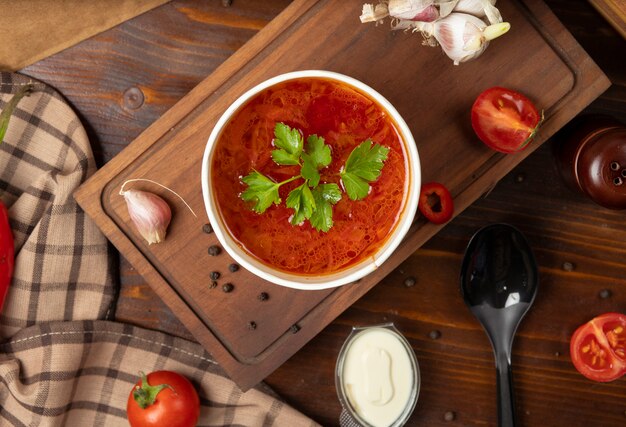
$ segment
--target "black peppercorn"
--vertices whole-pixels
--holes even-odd
[[[265,292],[261,292],[258,296],[257,298],[261,301],[265,301],[269,299],[269,295]]]
[[[447,421],[454,421],[456,417],[456,415],[454,411],[446,411],[444,415],[444,420]]]
[[[229,283],[227,283],[222,286],[222,288],[223,292],[227,293],[232,292],[234,288],[233,284]]]
[[[440,338],[441,336],[441,332],[438,330],[433,330],[429,332],[429,338],[436,340]]]
[[[216,245],[213,245],[208,248],[208,254],[211,256],[215,256],[219,255],[221,251],[220,247]]]
[[[210,273],[210,278],[213,280],[218,280],[220,276],[220,273],[216,271],[214,271]]]
[[[415,277],[411,276],[408,276],[404,281],[405,288],[406,287],[414,287],[417,281]]]
[[[239,269],[239,265],[234,263],[233,263],[228,266],[230,272],[237,272]]]
[[[213,230],[211,224],[207,223],[208,224],[204,224],[202,229],[204,233],[209,234],[213,232]]]
[[[599,293],[599,297],[602,299],[606,299],[611,297],[612,294],[610,290],[608,289],[602,289]]]
[[[216,288],[218,284],[217,283],[216,281],[212,281],[209,287],[210,287],[210,289]]]
[[[253,321],[249,321],[251,322],[248,322],[248,329],[251,330],[255,330],[257,328],[257,324]]]
[[[294,334],[298,332],[300,329],[300,327],[296,324],[295,324],[290,327],[290,331]]]

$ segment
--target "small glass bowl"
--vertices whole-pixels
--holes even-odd
[[[409,397],[403,411],[398,417],[389,427],[397,427],[402,426],[407,422],[414,410],[418,399],[420,388],[420,371],[416,356],[411,346],[407,340],[392,323],[381,324],[364,327],[353,327],[351,332],[344,343],[339,353],[335,370],[335,384],[339,400],[343,408],[350,416],[354,421],[365,427],[374,427],[370,423],[362,418],[357,411],[347,395],[344,384],[344,368],[347,355],[350,348],[357,338],[365,332],[375,329],[385,329],[397,338],[406,351],[411,365],[412,371],[413,381]]]

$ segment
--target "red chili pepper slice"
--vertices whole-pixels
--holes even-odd
[[[11,281],[14,264],[14,244],[9,222],[8,211],[4,204],[0,201],[0,311],[1,311]]]
[[[452,196],[446,187],[437,182],[430,182],[423,185],[421,189],[418,206],[421,213],[431,222],[435,224],[442,224],[448,221],[452,218],[454,207]]]

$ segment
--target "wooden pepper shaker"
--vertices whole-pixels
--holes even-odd
[[[598,204],[610,209],[626,209],[626,126],[612,117],[591,115],[576,118],[560,136],[555,153],[558,167],[565,182],[572,188],[585,194]]]

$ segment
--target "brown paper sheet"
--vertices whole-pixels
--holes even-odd
[[[164,3],[169,0],[16,0],[0,0],[0,70],[7,71],[18,70],[39,60],[58,52]]]

